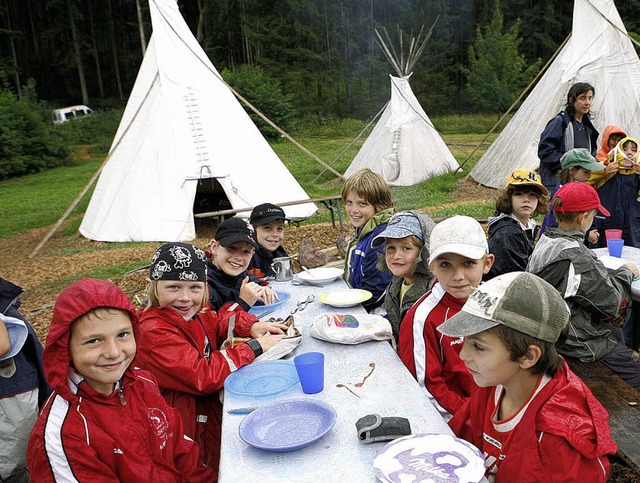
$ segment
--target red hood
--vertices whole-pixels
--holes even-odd
[[[121,289],[111,282],[94,279],[87,278],[74,282],[61,292],[56,302],[43,354],[43,363],[47,380],[52,389],[69,401],[76,398],[70,389],[67,380],[67,376],[70,364],[69,351],[70,325],[73,321],[93,309],[100,307],[110,307],[124,310],[130,313],[134,334],[137,338],[136,332],[138,317],[133,306]]]
[[[608,148],[608,144],[610,136],[614,134],[620,134],[624,137],[627,136],[624,130],[622,130],[619,126],[613,125],[607,125],[604,130],[602,135],[601,140],[600,148],[607,154],[612,148]]]

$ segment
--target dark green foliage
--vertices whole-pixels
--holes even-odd
[[[45,108],[32,97],[26,95],[21,99],[17,99],[13,93],[4,89],[0,93],[0,180],[32,173],[64,164],[67,160],[68,152],[67,145],[63,137],[55,132],[50,116],[44,114]],[[24,88],[28,93],[30,88]]]
[[[222,75],[226,82],[230,85],[274,123],[286,131],[295,113],[291,101],[291,96],[283,92],[280,82],[259,68],[243,65],[233,70],[223,70]],[[263,120],[249,108],[243,104],[243,106],[265,137],[272,138],[278,138],[280,133]]]
[[[56,128],[65,138],[69,144],[74,145],[80,144],[85,145],[96,145],[100,146],[102,151],[107,151],[112,142],[121,119],[123,112],[121,109],[109,109],[107,110],[95,110],[93,114],[89,116],[72,120],[63,124],[55,126]]]

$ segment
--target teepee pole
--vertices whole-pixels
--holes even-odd
[[[469,155],[468,155],[454,172],[454,174],[461,170],[468,160],[476,153],[480,146],[484,143],[500,124],[504,119],[514,108],[531,88],[546,71],[550,65],[555,59],[570,38],[572,34],[570,33],[561,44],[553,55],[529,84],[504,114],[500,118],[487,134],[483,138],[476,146]],[[466,177],[467,179],[470,175],[469,173]]]

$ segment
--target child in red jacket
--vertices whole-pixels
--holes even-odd
[[[198,445],[184,436],[181,416],[164,402],[152,373],[132,367],[132,362],[136,354],[136,333],[137,316],[132,305],[122,291],[112,283],[100,280],[82,279],[66,288],[57,299],[44,350],[43,359],[46,377],[54,392],[43,408],[29,438],[27,460],[31,482],[75,481],[96,482],[132,481],[149,482],[210,482],[214,476],[213,471],[200,463]]]
[[[223,386],[225,378],[233,371],[248,364],[280,340],[287,327],[280,323],[261,322],[253,315],[247,313],[236,304],[218,313],[207,309],[206,257],[203,251],[189,244],[181,243],[170,243],[159,247],[152,260],[148,287],[149,302],[140,319],[138,365],[154,372],[166,401],[181,413],[186,435],[200,443],[201,459],[209,466],[218,469],[221,431],[222,405],[217,393]],[[240,337],[253,337],[248,341],[227,349],[217,350],[228,336],[230,323],[234,326],[231,332]]]
[[[607,454],[615,454],[617,447],[610,435],[607,412],[582,381],[571,371],[554,347],[559,338],[565,332],[571,313],[562,297],[555,288],[540,278],[528,272],[512,272],[497,277],[481,285],[473,292],[460,312],[438,327],[439,332],[448,336],[465,338],[460,356],[480,389],[458,410],[449,423],[455,434],[477,446],[485,454],[487,479],[497,482],[570,481],[606,482],[609,469]]]

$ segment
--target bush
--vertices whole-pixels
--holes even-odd
[[[123,114],[123,109],[110,109],[106,110],[96,110],[92,115],[75,119],[60,125],[55,126],[56,130],[62,134],[69,145],[81,144],[100,145],[102,151],[108,150],[113,140]]]
[[[223,69],[222,75],[226,82],[280,128],[286,131],[295,113],[290,96],[285,94],[279,81],[272,77],[261,69],[245,65],[243,65],[233,70]],[[242,104],[246,111],[265,137],[274,139],[280,136],[279,132],[264,121],[248,107]]]
[[[50,117],[44,115],[45,109],[32,95],[25,95],[23,99],[17,99],[13,93],[3,89],[0,93],[0,180],[21,176],[65,164],[67,161],[69,152],[63,137],[53,129]],[[33,88],[28,86],[27,90]]]

